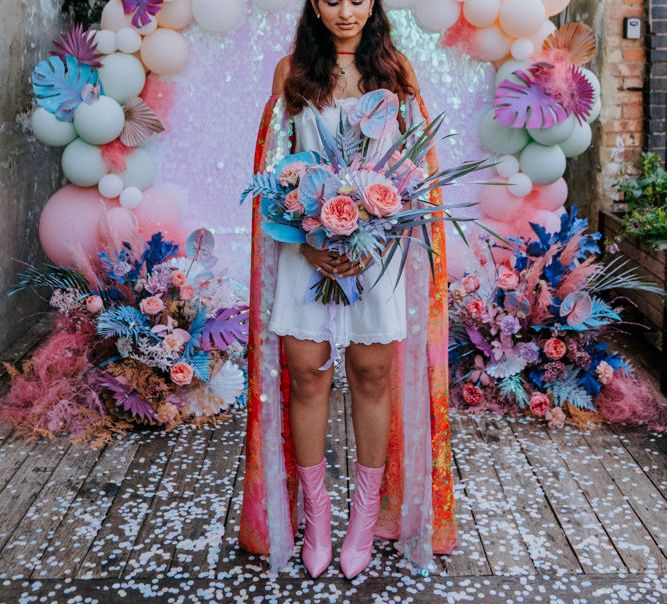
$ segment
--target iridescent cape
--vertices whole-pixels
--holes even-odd
[[[451,553],[457,543],[448,408],[448,307],[444,223],[430,224],[431,246],[435,251],[435,281],[432,277],[426,250],[413,242],[405,265],[407,324],[407,338],[396,343],[391,378],[391,400],[392,410],[389,445],[381,491],[381,506],[375,530],[376,536],[397,541],[395,547],[420,570],[434,570],[433,555]],[[248,348],[248,410],[245,455],[245,480],[240,522],[239,545],[244,550],[268,556],[272,573],[285,567],[293,554],[295,533],[303,518],[294,450],[289,424],[290,382],[281,337],[267,330],[276,282],[279,244],[266,235],[260,227],[262,219],[258,197],[253,200],[250,296],[250,336]],[[270,169],[294,149],[294,134],[283,96],[273,95],[266,103],[257,139],[254,166],[254,172]],[[408,97],[401,106],[407,127],[430,119],[420,95]],[[437,152],[433,148],[427,156],[428,170],[437,170]],[[442,203],[441,190],[437,189],[431,193],[431,201]],[[421,237],[417,228],[412,236]]]

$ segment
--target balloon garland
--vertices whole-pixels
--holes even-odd
[[[302,0],[109,0],[102,12],[99,30],[85,31],[78,25],[55,41],[50,56],[35,67],[32,79],[37,105],[31,120],[34,135],[46,145],[64,147],[61,166],[69,183],[48,201],[40,219],[40,241],[50,260],[81,269],[81,255],[94,256],[99,248],[134,232],[144,236],[161,229],[166,238],[181,242],[192,226],[184,224],[186,193],[175,186],[155,184],[156,165],[143,143],[168,128],[168,117],[173,95],[173,82],[161,76],[176,76],[188,62],[188,44],[180,31],[194,23],[203,29],[221,35],[231,35],[241,24],[248,1],[270,12],[291,9]],[[567,159],[583,153],[591,144],[591,123],[600,113],[600,83],[593,73],[583,67],[595,54],[594,32],[582,24],[569,24],[557,30],[549,18],[563,10],[570,0],[383,0],[388,9],[410,9],[418,25],[426,31],[441,34],[442,47],[452,47],[480,61],[491,61],[497,69],[495,101],[480,124],[480,142],[499,159],[493,184],[481,189],[479,205],[483,222],[501,235],[530,235],[528,222],[536,222],[551,230],[557,229],[568,193],[564,178]],[[72,216],[86,216],[73,222]]]

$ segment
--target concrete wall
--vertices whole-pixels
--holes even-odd
[[[33,314],[47,309],[46,303],[33,294],[27,292],[8,298],[6,294],[22,268],[13,258],[32,263],[39,263],[45,259],[39,245],[37,229],[40,212],[48,197],[62,185],[59,167],[60,150],[47,148],[27,136],[25,122],[30,113],[33,98],[30,78],[33,67],[38,61],[47,56],[51,41],[64,27],[61,11],[62,0],[0,0],[0,205],[2,209],[0,219],[0,351],[5,349],[29,327]]]

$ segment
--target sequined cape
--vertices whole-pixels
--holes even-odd
[[[439,222],[429,225],[435,264],[435,279],[431,279],[431,271],[425,249],[413,242],[405,265],[407,322],[407,339],[396,342],[391,377],[391,417],[389,445],[381,491],[381,506],[375,530],[376,536],[396,541],[395,546],[419,570],[434,570],[433,554],[450,554],[457,544],[448,406],[448,321],[446,257],[444,224]],[[272,572],[285,568],[293,554],[295,533],[303,518],[294,450],[289,423],[290,380],[281,337],[267,330],[275,288],[279,244],[266,235],[260,227],[259,196],[253,200],[250,296],[250,336],[248,348],[248,407],[243,500],[240,519],[239,546],[244,550],[268,556]],[[254,163],[254,172],[270,169],[294,149],[294,132],[283,96],[274,95],[266,102],[257,139]],[[408,96],[401,108],[407,127],[430,119],[422,96]],[[438,168],[437,152],[433,148],[427,155],[428,170],[432,172]],[[431,192],[431,201],[442,205],[441,189]],[[412,236],[422,237],[417,228]]]

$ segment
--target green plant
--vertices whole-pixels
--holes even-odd
[[[655,153],[649,152],[641,154],[641,175],[636,178],[622,178],[616,181],[613,185],[615,189],[622,193],[629,212],[639,209],[664,207],[667,203],[667,171],[662,167],[663,161],[661,156]]]

